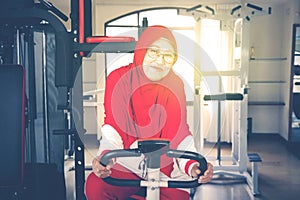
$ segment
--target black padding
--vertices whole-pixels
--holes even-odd
[[[12,9],[19,8],[29,8],[33,7],[34,3],[34,0],[0,0],[1,5],[0,7],[0,11],[1,9],[14,8]]]
[[[297,118],[300,119],[300,93],[293,93],[293,110]]]
[[[24,187],[27,188],[23,192],[22,196],[22,200],[66,200],[66,195],[65,191],[66,187],[63,179],[63,175],[58,170],[57,166],[54,164],[47,164],[39,163],[33,164],[25,163]]]
[[[24,130],[24,75],[23,77],[24,70],[22,66],[18,65],[0,65],[0,91],[1,95],[0,102],[0,160],[1,163],[0,168],[0,187],[6,187],[17,186],[22,184],[24,163],[24,144],[23,140]]]
[[[84,38],[90,37],[92,34],[92,5],[91,7],[92,3],[91,0],[85,0],[84,3]]]
[[[243,95],[239,93],[223,93],[223,94],[207,95],[204,96],[204,100],[207,101],[211,101],[216,100],[221,101],[228,100],[235,101],[239,101],[243,100]]]
[[[300,75],[300,65],[295,65],[294,68],[294,74],[296,75]]]
[[[262,162],[262,160],[259,154],[255,153],[249,153],[248,156],[249,162]]]
[[[75,75],[72,69],[72,57],[70,57],[74,54],[72,52],[72,48],[71,37],[63,31],[61,32],[57,32],[55,36],[56,47],[55,62],[55,84],[56,86],[60,86],[73,87],[73,80]]]

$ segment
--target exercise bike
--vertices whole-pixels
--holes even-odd
[[[147,159],[147,163],[146,167],[147,173],[147,180],[139,180],[121,179],[109,177],[102,179],[107,183],[116,186],[146,187],[146,200],[158,200],[160,195],[160,187],[177,188],[194,188],[200,185],[197,179],[193,180],[185,181],[161,181],[159,176],[160,172],[160,158],[164,153],[169,157],[174,158],[178,158],[189,159],[194,160],[200,163],[199,169],[201,170],[200,176],[204,174],[207,169],[207,162],[205,158],[201,155],[194,152],[178,150],[170,149],[170,143],[168,140],[158,139],[152,139],[148,140],[138,140],[138,148],[134,149],[122,149],[112,150],[106,153],[101,157],[100,162],[101,165],[105,166],[109,163],[111,159],[119,157],[138,157],[144,154]]]

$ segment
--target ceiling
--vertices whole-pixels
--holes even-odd
[[[194,5],[205,4],[209,5],[220,4],[226,4],[237,3],[235,4],[251,3],[271,6],[285,3],[290,0],[248,0],[250,1],[242,0],[183,0],[185,1],[179,0],[150,0],[152,1],[146,0],[92,0],[93,3],[107,5],[111,4],[116,5],[156,5],[154,4],[161,5],[179,5],[177,6],[186,5]],[[56,7],[60,9],[65,9],[70,7],[70,0],[47,0],[50,2]],[[36,0],[34,1],[38,1],[40,0]]]
[[[283,3],[288,1],[290,0],[183,0],[185,1],[179,0],[171,0],[173,1],[167,0],[150,0],[152,1],[146,0],[109,0],[111,1],[103,0],[92,0],[97,3],[102,4],[144,4],[142,5],[149,4],[153,5],[158,4],[163,4],[182,5],[195,5],[204,4],[211,5],[218,4],[245,3],[249,3],[268,4],[270,5]]]
[[[152,1],[146,0],[91,0],[98,4],[109,5],[107,4],[118,5],[156,5],[154,4],[160,5],[164,5],[175,6],[173,5],[182,6],[195,6],[201,4],[211,5],[220,4],[238,4],[251,3],[264,6],[271,6],[281,4],[283,4],[291,0],[236,0],[183,0],[171,0],[173,1],[167,0],[150,0]],[[50,2],[56,7],[61,10],[65,11],[69,10],[70,4],[70,0],[47,0]],[[40,0],[36,0],[34,1],[38,1]]]

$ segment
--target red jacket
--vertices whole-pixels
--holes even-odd
[[[109,125],[115,130],[117,134],[112,134],[105,142],[106,135],[105,131],[102,131],[102,136],[104,140],[100,145],[101,151],[116,148],[132,148],[132,144],[138,139],[145,138],[160,138],[169,139],[171,148],[176,149],[182,149],[195,151],[194,144],[187,122],[186,105],[186,100],[183,81],[171,70],[168,75],[159,81],[150,81],[145,75],[142,68],[143,61],[147,48],[155,41],[161,37],[167,38],[173,45],[176,51],[176,42],[171,32],[166,28],[162,26],[152,26],[145,30],[137,43],[134,53],[134,58],[132,63],[115,70],[108,75],[106,83],[104,104],[105,114],[104,124]],[[166,175],[170,177],[173,170],[173,159],[163,156],[162,158],[161,171]],[[191,161],[183,161],[184,169],[181,169],[187,173],[190,167]],[[113,145],[109,147],[106,145],[115,138],[118,142],[117,146]]]

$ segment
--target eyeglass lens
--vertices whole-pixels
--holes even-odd
[[[149,56],[150,57],[154,59],[156,59],[162,55],[163,58],[165,62],[169,64],[174,62],[175,58],[175,56],[173,52],[169,51],[161,51],[161,49],[155,47],[151,47],[149,48],[148,48],[147,52]]]

